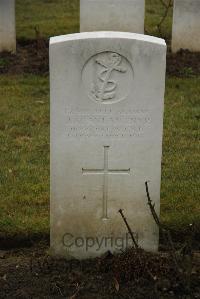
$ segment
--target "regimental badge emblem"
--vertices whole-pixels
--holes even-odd
[[[128,95],[130,91],[131,87],[131,83],[133,80],[133,70],[131,65],[127,59],[121,55],[117,53],[113,52],[104,52],[96,55],[91,58],[85,65],[83,71],[83,80],[89,97],[96,102],[104,104],[110,104],[118,102],[124,100]]]

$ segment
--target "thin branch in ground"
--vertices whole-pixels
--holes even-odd
[[[39,27],[35,26],[34,28],[35,32],[35,36],[37,44],[37,50],[39,55],[39,52],[42,52],[44,55],[45,58],[47,56],[44,54],[48,54],[48,50],[45,43],[45,39],[43,38],[41,33],[39,29]]]
[[[165,0],[160,0],[161,4],[164,6],[166,7],[164,8],[168,8],[168,5],[173,6],[173,1],[171,0],[169,0],[169,3],[166,3]]]
[[[121,214],[122,218],[123,219],[125,223],[129,233],[130,233],[133,243],[135,247],[135,249],[138,249],[139,247],[135,239],[132,231],[123,213],[123,211],[121,208],[118,212]]]
[[[76,285],[76,290],[74,294],[70,297],[68,298],[71,299],[75,299],[78,294],[80,290],[80,286],[77,282]]]
[[[172,0],[169,0],[167,5],[164,0],[160,0],[162,4],[165,8],[165,11],[163,16],[161,20],[157,25],[158,30],[160,35],[162,35],[162,25],[164,22],[167,16],[168,16],[169,10],[172,6],[173,4],[172,5]]]
[[[144,261],[144,265],[142,259],[142,255],[143,251],[141,249],[138,245],[138,244],[135,239],[132,231],[123,213],[123,211],[121,208],[118,212],[121,214],[122,218],[123,219],[125,223],[129,233],[130,233],[133,243],[137,253],[138,253],[137,256],[140,264],[141,266],[143,263],[144,270],[145,271],[147,272],[152,280],[154,280],[154,276],[148,268],[147,264]]]
[[[158,216],[155,210],[155,204],[152,204],[152,201],[150,197],[148,186],[148,182],[146,181],[145,183],[146,191],[148,202],[148,204],[150,208],[152,215],[157,225],[161,228],[161,224]]]
[[[54,284],[55,289],[57,289],[61,296],[64,297],[63,293],[62,293],[61,289],[57,283]]]
[[[148,202],[148,204],[150,208],[151,213],[155,222],[159,228],[165,239],[169,245],[171,250],[171,255],[173,259],[175,264],[178,271],[180,271],[180,268],[177,259],[176,255],[176,251],[173,243],[170,231],[164,227],[162,223],[161,223],[157,214],[155,210],[155,203],[152,203],[152,199],[151,201],[148,185],[148,181],[145,182],[146,191]]]

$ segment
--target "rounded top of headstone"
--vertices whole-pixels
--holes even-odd
[[[99,31],[95,32],[87,32],[71,34],[63,35],[52,37],[50,39],[50,45],[51,45],[64,42],[76,40],[97,39],[106,39],[108,38],[137,40],[139,41],[148,42],[153,44],[157,44],[166,47],[166,43],[164,39],[159,38],[152,36],[134,33],[125,32],[105,31]]]

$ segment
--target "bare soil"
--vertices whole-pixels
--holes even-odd
[[[43,75],[48,74],[49,70],[49,51],[48,49],[49,45],[48,40],[44,40],[43,38],[39,38],[36,40],[22,40],[18,41],[16,54],[4,53],[0,53],[0,73],[9,74],[17,74],[30,73],[34,74]],[[192,53],[186,50],[181,50],[176,54],[172,54],[169,50],[167,56],[167,75],[170,75],[180,77],[191,77],[195,76],[200,75],[200,53]]]
[[[18,42],[16,54],[12,54],[7,52],[0,53],[0,74],[24,74],[28,73],[42,75],[48,74],[49,70],[49,58],[48,45],[48,41],[41,39],[37,40],[27,40]]]
[[[58,298],[83,299],[115,298],[155,299],[159,298],[168,299],[181,299],[200,298],[200,253],[196,252],[192,254],[186,253],[181,254],[181,272],[177,269],[173,259],[168,251],[157,254],[153,254],[147,253],[141,250],[137,251],[132,249],[115,256],[108,252],[100,258],[81,261],[77,260],[68,261],[64,259],[56,259],[49,256],[47,252],[48,248],[45,244],[36,245],[38,246],[24,249],[18,249],[0,252],[0,298]]]

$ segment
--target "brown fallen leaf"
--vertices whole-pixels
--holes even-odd
[[[118,282],[116,278],[114,276],[114,283],[116,291],[118,292],[120,287]]]

